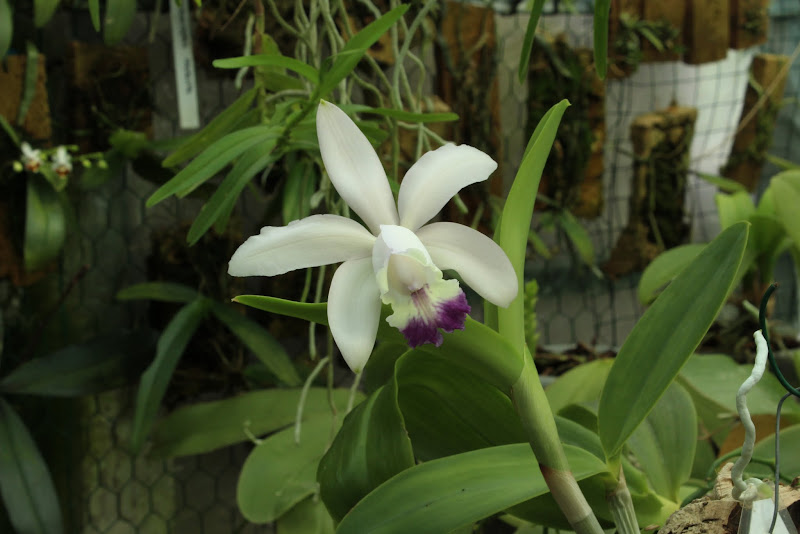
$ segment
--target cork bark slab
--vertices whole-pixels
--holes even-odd
[[[26,56],[7,56],[0,64],[0,113],[10,124],[15,125],[24,89],[24,84],[27,62]],[[21,128],[31,139],[42,140],[49,139],[52,133],[50,113],[46,87],[46,58],[41,53],[38,57],[36,86],[35,93]]]
[[[609,20],[608,49],[609,61],[608,78],[613,79],[619,79],[627,77],[634,72],[635,66],[628,65],[624,60],[624,55],[618,50],[617,45],[624,28],[620,19],[621,15],[626,14],[638,20],[643,17],[645,0],[612,0],[610,5]]]
[[[730,39],[729,9],[728,0],[687,0],[686,24],[684,33],[685,37],[686,51],[684,55],[684,61],[689,64],[700,64],[720,60],[726,57]]]
[[[727,163],[721,170],[722,175],[742,183],[750,192],[754,190],[760,178],[767,152],[771,145],[773,133],[780,103],[783,97],[786,81],[788,57],[783,55],[760,54],[753,57],[750,69],[750,81],[745,96],[745,100],[735,139]],[[761,102],[763,94],[769,95]]]
[[[769,0],[730,0],[730,48],[741,49],[748,48],[766,42],[769,22],[768,10]]]
[[[644,2],[643,11],[643,19],[649,21],[663,21],[668,23],[675,28],[682,30],[685,27],[686,7],[686,3],[679,1],[665,2],[664,1],[650,1]],[[671,61],[680,60],[680,54],[669,51],[659,52],[652,44],[643,39],[642,45],[644,57],[642,61],[649,62]],[[673,48],[679,47],[683,45],[682,31],[681,31]]]

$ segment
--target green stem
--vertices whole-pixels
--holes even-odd
[[[530,353],[526,349],[522,373],[512,388],[512,398],[546,483],[551,493],[576,534],[602,534],[603,530],[580,489],[571,471],[558,434],[553,414],[541,383]]]
[[[619,534],[639,534],[638,522],[633,505],[631,495],[626,483],[625,476],[620,466],[619,473],[618,483],[615,489],[607,494],[607,501]]]

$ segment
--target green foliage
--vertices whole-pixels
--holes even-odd
[[[31,175],[27,181],[27,190],[25,219],[24,256],[26,270],[33,271],[44,267],[58,256],[64,244],[66,237],[66,218],[60,196],[40,175]]]

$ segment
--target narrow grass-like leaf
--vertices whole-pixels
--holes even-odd
[[[61,512],[53,481],[47,466],[30,433],[22,420],[8,403],[0,397],[0,491],[5,509],[16,532],[31,534],[61,534],[63,530]]]
[[[722,191],[729,193],[744,192],[748,192],[745,186],[739,182],[725,177],[698,172],[695,172],[696,176],[709,183],[718,187]]]
[[[48,183],[38,175],[28,177],[25,219],[24,260],[26,270],[30,271],[42,268],[56,257],[62,249],[66,236],[66,222],[63,208],[58,195]]]
[[[6,393],[64,397],[77,397],[94,394],[128,385],[134,380],[145,367],[155,345],[155,334],[151,331],[137,331],[99,337],[79,345],[72,345],[48,355],[33,359],[22,364],[0,381],[0,391]]]
[[[153,447],[151,453],[159,457],[174,457],[207,453],[237,443],[249,440],[251,436],[259,437],[287,427],[295,422],[298,404],[302,393],[300,388],[288,389],[271,388],[266,390],[250,392],[223,400],[197,403],[181,407],[158,422],[153,429]],[[348,389],[335,389],[330,397],[327,388],[313,387],[307,391],[303,412],[303,421],[324,414],[330,414],[332,409],[330,402],[331,397],[340,411],[346,406],[350,393]]]
[[[191,136],[163,161],[165,168],[177,165],[195,156],[224,135],[240,120],[250,107],[259,89],[255,87],[244,93],[210,122],[203,129]]]
[[[0,60],[4,57],[10,46],[13,34],[13,11],[9,0],[0,0]]]
[[[297,73],[315,84],[319,83],[319,73],[315,68],[302,61],[289,57],[277,54],[262,54],[247,56],[219,59],[213,61],[213,66],[222,69],[238,69],[244,67],[258,67],[262,66],[281,67]]]
[[[258,144],[267,142],[279,135],[279,130],[273,126],[256,126],[234,132],[216,141],[172,179],[157,190],[148,199],[146,205],[150,207],[173,195],[184,196],[229,164],[232,160],[250,148]]]
[[[104,41],[107,46],[115,45],[122,41],[129,29],[136,15],[137,2],[129,0],[106,0],[105,8],[104,27]]]
[[[193,245],[220,219],[227,218],[232,211],[242,191],[256,174],[264,170],[277,157],[273,152],[277,139],[272,139],[261,145],[257,145],[243,154],[211,197],[202,208],[189,230],[187,236],[188,245]]]
[[[18,135],[14,129],[8,121],[4,117],[0,115],[0,126],[3,130],[14,143],[14,144],[18,146],[22,143]],[[3,0],[0,0],[0,6]]]
[[[309,215],[311,211],[311,198],[315,190],[316,181],[318,177],[310,160],[306,159],[292,160],[287,163],[289,170],[283,187],[282,200],[282,216],[284,224],[301,219]]]
[[[263,327],[254,321],[233,310],[229,306],[213,301],[211,309],[214,315],[230,329],[256,356],[277,379],[282,383],[289,386],[299,386],[302,382],[289,356],[279,342]]]
[[[513,444],[473,451],[420,464],[398,474],[361,500],[347,515],[338,526],[337,533],[342,534],[413,532],[417,534],[437,534],[451,531],[548,492],[547,487],[535,458],[528,444]],[[581,449],[566,445],[564,449],[576,479],[580,480],[605,471],[606,465],[595,456]]]
[[[99,0],[88,0],[88,8],[90,15],[91,20],[93,27],[96,32],[100,32],[101,28],[100,21],[100,9]]]
[[[21,127],[24,123],[29,109],[36,95],[40,56],[36,47],[31,41],[26,42],[26,55],[25,74],[23,88],[16,119],[16,124]]]
[[[407,111],[387,108],[376,108],[364,105],[357,105],[346,105],[342,106],[343,110],[349,113],[359,113],[379,115],[394,118],[401,121],[416,123],[429,123],[457,121],[459,117],[457,113],[447,112],[415,113]]]
[[[409,8],[409,4],[401,4],[366,26],[351,38],[333,59],[333,63],[329,70],[322,73],[319,84],[312,99],[314,101],[320,98],[325,98],[344,78],[350,74],[366,52],[384,33],[390,29]]]
[[[612,367],[602,394],[598,412],[600,437],[609,459],[618,454],[623,444],[649,413],[705,335],[730,291],[745,250],[749,224],[741,221],[726,229],[705,248],[673,281],[661,294],[638,322],[624,343]]]
[[[520,59],[518,67],[518,80],[522,84],[529,69],[530,58],[532,51],[537,25],[543,9],[544,4],[544,0],[533,0],[530,16],[527,26],[520,55]]]
[[[601,79],[605,79],[607,70],[609,18],[611,0],[596,0],[593,24],[594,46],[594,56],[596,72]]]
[[[234,298],[233,302],[241,304],[272,313],[293,317],[320,324],[327,324],[327,303],[305,303],[272,297],[257,295],[242,295]]]
[[[565,99],[551,108],[540,121],[530,139],[524,156],[504,206],[500,226],[494,240],[503,248],[515,269],[519,287],[524,287],[524,265],[530,226],[536,196],[542,173],[562,117],[569,103]],[[498,308],[497,313],[501,333],[521,355],[525,341],[524,318],[524,294],[520,290],[518,295],[507,308]]]
[[[649,304],[656,299],[658,293],[678,275],[687,265],[691,263],[704,248],[705,244],[688,244],[677,246],[662,253],[653,260],[645,269],[640,279],[638,289],[638,299],[643,304]]]
[[[317,490],[316,473],[319,462],[341,423],[331,413],[317,415],[304,422],[299,442],[295,442],[294,428],[289,428],[270,436],[259,443],[250,453],[241,469],[237,486],[236,496],[239,509],[249,522],[261,524],[274,521],[306,498],[314,494]]]
[[[42,28],[52,17],[61,0],[34,0],[34,24],[36,28]]]
[[[162,400],[173,373],[188,343],[204,317],[208,306],[208,301],[204,298],[200,298],[185,306],[173,317],[159,338],[154,359],[142,376],[138,387],[131,437],[131,446],[134,451],[139,451],[157,415]]]
[[[561,211],[557,218],[559,224],[574,247],[579,257],[587,266],[595,266],[595,257],[594,248],[586,228],[583,227],[574,215],[567,211]]]
[[[189,303],[195,300],[201,296],[199,292],[191,287],[176,283],[166,282],[147,282],[136,284],[123,289],[118,292],[116,297],[121,300],[153,300],[165,302],[170,302]]]

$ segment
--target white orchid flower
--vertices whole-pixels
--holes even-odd
[[[64,146],[59,146],[52,157],[52,169],[62,178],[66,178],[72,170],[71,156],[69,154],[67,150]]]
[[[21,144],[21,158],[25,169],[31,172],[38,172],[39,169],[42,163],[41,150],[32,148],[26,141]]]
[[[489,156],[470,146],[449,144],[425,154],[407,172],[401,185],[396,206],[383,166],[371,144],[350,118],[335,105],[322,101],[318,108],[316,119],[321,156],[332,184],[351,209],[365,222],[366,228],[354,220],[334,215],[313,215],[283,227],[266,227],[239,247],[231,259],[228,273],[234,276],[274,276],[298,269],[344,262],[334,273],[329,292],[327,312],[332,335],[347,364],[355,373],[362,370],[371,354],[376,337],[382,302],[391,306],[393,311],[386,322],[402,331],[411,348],[426,343],[442,344],[441,330],[448,332],[463,328],[470,308],[457,280],[443,280],[442,270],[453,269],[481,296],[501,307],[507,307],[519,291],[514,269],[504,252],[494,241],[477,231],[459,224],[444,222],[427,224],[462,187],[487,179],[498,166]]]

